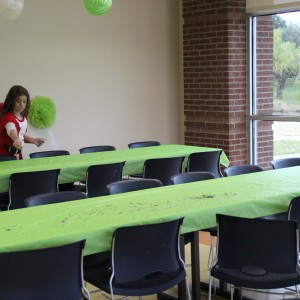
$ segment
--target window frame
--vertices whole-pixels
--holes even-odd
[[[256,49],[256,24],[257,26],[256,18],[263,16],[267,16],[267,14],[261,15],[253,16],[249,15],[247,24],[248,28],[248,69],[248,81],[247,83],[248,87],[247,91],[248,95],[247,124],[249,140],[248,146],[249,160],[250,164],[257,164],[257,127],[256,125],[257,121],[269,121],[292,122],[300,122],[300,116],[277,115],[263,114],[257,114],[257,80],[256,76],[257,72],[256,65],[257,60]],[[274,13],[273,16],[279,13]]]

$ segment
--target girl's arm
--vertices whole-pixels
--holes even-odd
[[[34,138],[27,135],[25,135],[24,138],[24,142],[27,143],[34,144],[38,147],[42,146],[45,143],[46,139],[42,138]]]
[[[20,139],[16,130],[12,129],[11,131],[10,129],[9,135],[10,137],[13,141],[13,146],[17,149],[21,149],[22,147],[22,140]]]

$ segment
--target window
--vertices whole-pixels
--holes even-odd
[[[290,13],[250,17],[250,69],[250,82],[249,128],[251,140],[250,145],[250,154],[252,163],[257,163],[265,167],[270,167],[269,162],[274,159],[287,156],[300,156],[300,38],[300,12],[294,12]]]

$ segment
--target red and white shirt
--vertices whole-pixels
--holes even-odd
[[[7,151],[4,147],[5,144],[9,146],[13,146],[13,140],[10,138],[9,133],[12,130],[16,130],[20,139],[24,142],[24,138],[27,131],[27,118],[23,116],[22,120],[17,119],[15,115],[13,113],[9,112],[2,116],[0,123],[0,155],[13,155]],[[20,153],[18,157],[22,159],[22,153]]]

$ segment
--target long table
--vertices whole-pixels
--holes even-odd
[[[195,152],[200,152],[222,150],[214,148],[180,145],[165,145],[132,149],[127,149],[112,151],[101,152],[85,154],[75,154],[63,156],[49,157],[34,159],[27,159],[15,161],[6,161],[0,163],[0,192],[6,192],[8,189],[9,178],[12,173],[56,169],[60,169],[59,183],[66,183],[80,181],[84,180],[86,175],[86,171],[89,166],[99,164],[106,164],[125,161],[125,165],[123,171],[123,175],[128,175],[142,173],[145,160],[153,158],[176,157],[183,156],[187,158],[188,155]],[[222,152],[220,161],[225,167],[229,165],[229,161],[224,152]]]
[[[182,233],[196,232],[215,225],[215,213],[221,213],[245,217],[257,217],[286,211],[292,198],[300,195],[300,167],[292,167],[224,178],[145,190],[69,202],[0,212],[0,227],[0,251],[9,251],[40,248],[67,243],[82,239],[86,239],[85,255],[101,252],[110,249],[112,233],[117,227],[161,222],[181,217],[185,217],[182,227]],[[193,299],[200,299],[199,284],[199,265],[195,264],[193,268]],[[197,255],[195,247],[194,255]]]

